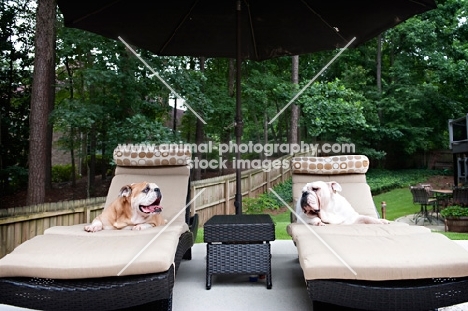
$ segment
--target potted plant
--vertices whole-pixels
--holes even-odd
[[[445,230],[452,232],[468,232],[468,207],[464,207],[459,205],[453,205],[445,208],[441,210],[440,214],[445,218]]]

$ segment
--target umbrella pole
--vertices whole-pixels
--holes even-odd
[[[241,142],[243,126],[241,106],[241,61],[242,63],[241,54],[241,1],[237,0],[236,7],[237,26],[236,43],[237,47],[236,64],[236,107],[235,128],[236,142],[237,146],[236,157],[236,190],[235,201],[234,203],[235,207],[236,215],[242,214],[242,196],[241,177],[240,160],[241,156],[239,148]]]

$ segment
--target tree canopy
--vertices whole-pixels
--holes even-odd
[[[468,2],[461,0],[439,0],[437,9],[416,16],[358,47],[347,50],[293,102],[300,107],[299,142],[346,142],[355,144],[356,152],[368,155],[374,163],[394,167],[399,159],[448,147],[447,120],[467,114],[468,97]],[[139,143],[196,142],[197,138],[197,118],[189,109],[185,111],[182,121],[174,133],[169,121],[172,115],[169,100],[175,96],[120,42],[63,26],[61,15],[57,11],[55,82],[55,106],[49,117],[50,126],[62,135],[60,147],[74,154],[73,162],[89,161],[89,156],[101,155],[105,163],[110,163],[112,150],[120,143]],[[34,49],[35,7],[25,0],[3,1],[0,10],[0,54],[1,147],[0,176],[2,193],[25,186],[28,169],[29,126]],[[291,83],[291,57],[283,57],[260,62],[244,61],[242,65],[242,94],[244,125],[243,141],[287,143],[291,128],[291,107],[270,123],[301,88],[305,86],[337,52],[328,51],[299,56],[299,84]],[[235,91],[233,59],[201,59],[189,57],[162,57],[137,49],[140,54],[206,122],[202,129],[204,141],[227,142],[234,139]]]

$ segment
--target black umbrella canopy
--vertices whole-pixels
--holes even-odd
[[[354,46],[365,42],[392,27],[417,14],[427,11],[436,7],[434,0],[330,0],[326,1],[308,0],[173,0],[166,1],[129,0],[56,0],[65,20],[65,26],[85,30],[115,39],[121,38],[124,42],[152,52],[157,55],[237,58],[236,83],[236,144],[241,144],[242,129],[240,64],[243,59],[261,60],[288,55],[297,55],[345,47],[351,40]],[[242,214],[241,170],[236,168],[236,189],[235,202],[236,214]],[[241,158],[238,150],[236,160]]]
[[[353,45],[363,43],[414,15],[435,8],[437,4],[432,0],[331,0],[327,1],[307,0],[241,0],[240,4],[242,13],[240,26],[241,36],[241,59],[263,60],[284,55],[296,55],[343,47],[354,37],[357,37]],[[236,22],[237,0],[181,0],[159,1],[135,0],[58,0],[58,5],[64,16],[66,26],[90,31],[107,37],[116,39],[120,36],[128,43],[150,51],[158,55],[179,56],[195,56],[236,58]]]

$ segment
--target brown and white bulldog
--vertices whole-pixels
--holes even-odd
[[[105,208],[102,213],[93,220],[91,224],[84,227],[84,231],[95,232],[105,229],[123,229],[142,230],[156,226],[163,225],[166,223],[161,214],[162,208],[160,204],[162,200],[162,192],[155,183],[141,182],[128,185],[121,188],[118,198]]]
[[[297,216],[309,224],[320,226],[327,224],[389,224],[390,222],[384,219],[380,219],[369,216],[358,214],[347,200],[338,193],[342,190],[340,184],[334,181],[330,182],[316,181],[305,185],[302,190],[302,197],[297,201],[296,210]],[[297,222],[301,222],[298,218]]]

